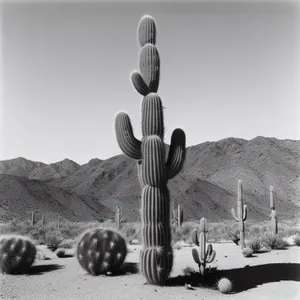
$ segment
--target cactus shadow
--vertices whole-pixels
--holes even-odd
[[[268,283],[284,281],[293,281],[300,282],[300,264],[294,263],[271,263],[273,264],[268,264],[253,266],[245,266],[244,268],[240,268],[227,270],[214,270],[208,274],[205,278],[198,273],[194,273],[187,276],[180,276],[168,279],[168,285],[173,286],[183,286],[188,283],[196,287],[204,286],[210,288],[216,289],[218,280],[225,277],[232,281],[233,287],[232,292],[237,293],[251,289],[263,284]]]
[[[135,274],[139,273],[138,263],[128,262],[124,262],[122,266],[119,271],[112,274],[109,276],[117,276],[128,275]]]
[[[261,265],[253,266],[247,266],[243,268],[228,270],[220,270],[218,277],[226,277],[232,281],[233,285],[233,291],[238,293],[244,291],[251,289],[263,284],[268,283],[284,281],[295,281],[300,282],[300,264],[292,263],[274,263],[270,264]]]
[[[53,264],[48,264],[44,265],[36,265],[31,267],[27,273],[29,275],[43,275],[45,273],[57,270],[64,268],[64,266],[63,265]]]

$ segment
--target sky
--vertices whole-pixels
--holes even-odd
[[[114,129],[114,118],[119,111],[126,111],[131,118],[136,137],[141,138],[141,116],[140,109],[142,98],[134,89],[130,81],[129,73],[138,68],[139,47],[136,33],[139,20],[145,14],[153,15],[157,25],[157,44],[161,61],[161,78],[158,93],[163,100],[166,132],[165,142],[169,143],[172,131],[176,128],[182,128],[186,134],[187,146],[232,137],[250,139],[260,136],[300,140],[300,59],[300,3],[296,1],[192,1],[159,1],[145,2],[112,1],[108,4],[101,1],[38,1],[1,1],[1,47],[0,161],[21,156],[31,160],[51,163],[67,158],[83,164],[96,157],[104,159],[121,153],[116,140]]]

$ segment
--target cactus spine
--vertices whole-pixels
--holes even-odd
[[[12,274],[23,274],[27,273],[34,261],[36,256],[36,248],[32,241],[24,236],[20,236],[16,235],[17,236],[2,236],[0,240],[0,269],[1,273]]]
[[[140,257],[141,272],[146,278],[148,283],[158,285],[164,285],[172,268],[173,260],[173,254],[171,244],[170,215],[170,201],[167,181],[179,173],[183,165],[185,154],[185,133],[180,129],[175,129],[172,135],[167,161],[165,159],[163,108],[161,98],[156,94],[159,85],[160,69],[159,53],[155,45],[156,41],[156,26],[152,17],[145,16],[139,21],[138,32],[138,41],[141,47],[139,62],[140,71],[135,71],[130,75],[134,88],[144,97],[142,103],[142,141],[137,140],[134,136],[129,116],[125,113],[119,113],[115,120],[116,135],[119,146],[126,155],[138,161],[138,177],[142,190],[141,205],[142,227],[142,249]]]
[[[275,205],[273,192],[274,190],[273,186],[270,186],[270,199],[271,217],[271,225],[273,233],[275,236],[278,232],[278,224],[277,213],[275,209]]]
[[[181,226],[183,222],[183,210],[180,205],[179,203],[177,209],[174,209],[173,212],[173,218],[177,223],[178,228],[181,228]]]
[[[211,263],[215,258],[216,254],[216,252],[210,243],[206,248],[207,239],[208,237],[207,222],[205,218],[200,219],[200,233],[198,236],[198,232],[196,229],[191,232],[192,241],[198,246],[199,246],[199,251],[195,248],[192,249],[192,254],[195,261],[198,264],[200,273],[205,276],[205,271],[206,265],[207,263]],[[199,255],[200,252],[200,257]]]
[[[114,273],[118,271],[122,265],[125,259],[127,252],[126,243],[124,239],[119,233],[115,231],[110,229],[99,228],[90,230],[83,234],[77,246],[77,258],[80,265],[89,273],[94,276],[110,272]]]
[[[233,207],[231,210],[231,213],[234,219],[239,223],[240,239],[240,243],[242,250],[245,246],[245,231],[244,222],[247,218],[247,206],[245,205],[243,205],[243,191],[242,180],[239,180],[238,183],[238,188],[237,207],[237,216]]]

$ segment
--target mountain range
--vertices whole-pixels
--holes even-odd
[[[248,205],[249,212],[248,219],[260,220],[269,218],[270,213],[269,202],[269,187],[273,184],[276,208],[279,218],[287,219],[296,218],[300,215],[300,141],[286,140],[281,140],[274,138],[257,137],[250,140],[246,140],[238,138],[228,138],[213,142],[207,142],[186,148],[186,159],[181,173],[168,182],[168,186],[170,190],[171,206],[175,207],[178,203],[183,207],[185,220],[194,219],[199,219],[204,216],[210,221],[217,221],[231,218],[230,211],[232,207],[236,208],[237,180],[242,179],[244,190],[244,203]],[[0,162],[0,222],[4,222],[12,218],[28,219],[31,211],[36,211],[38,217],[45,213],[48,218],[56,218],[58,214],[69,220],[76,221],[87,221],[114,218],[115,204],[122,207],[122,217],[130,221],[140,221],[140,197],[141,191],[137,175],[136,161],[123,155],[118,155],[108,159],[102,160],[97,158],[91,159],[88,163],[80,165],[69,159],[50,164],[39,162],[31,161],[21,157]]]

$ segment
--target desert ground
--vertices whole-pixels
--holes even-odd
[[[245,299],[249,300],[258,299],[262,300],[266,299],[289,300],[299,299],[300,293],[300,247],[291,246],[284,250],[275,250],[259,253],[250,258],[246,258],[242,255],[240,247],[231,242],[212,244],[217,253],[215,261],[209,265],[213,268],[217,266],[218,277],[228,277],[233,282],[233,291],[229,294],[222,294],[216,289],[196,286],[195,277],[184,275],[183,268],[191,267],[197,270],[197,266],[192,257],[191,251],[192,247],[183,247],[179,249],[174,249],[174,266],[166,287],[147,285],[145,279],[139,272],[138,266],[140,245],[128,245],[129,252],[120,274],[112,276],[102,276],[94,277],[86,273],[79,264],[76,257],[58,258],[55,253],[39,246],[50,259],[46,260],[36,260],[28,275],[6,275],[0,274],[1,299],[47,300],[58,299],[70,300],[77,299],[101,299],[105,300],[120,299],[128,299],[132,300],[139,299],[207,299],[211,300],[220,299]],[[193,289],[184,288],[186,283],[192,284]]]

